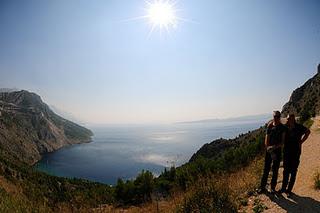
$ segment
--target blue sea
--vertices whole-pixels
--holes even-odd
[[[218,138],[232,138],[238,135],[255,129],[265,124],[267,118],[265,115],[247,119],[236,119],[204,121],[185,123],[178,123],[163,125],[115,125],[95,126],[89,127],[94,133],[92,142],[88,143],[69,146],[54,152],[44,155],[42,160],[36,165],[37,169],[56,176],[81,178],[109,184],[115,184],[118,178],[129,179],[134,178],[140,171],[145,170],[153,171],[154,175],[158,175],[163,171],[165,167],[178,166],[188,161],[192,155],[205,143],[209,143]]]

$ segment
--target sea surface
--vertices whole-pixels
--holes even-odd
[[[118,178],[129,179],[133,178],[142,170],[149,170],[158,176],[165,167],[178,166],[188,161],[192,155],[203,145],[221,137],[226,138],[232,138],[240,134],[257,128],[265,124],[267,116],[260,116],[253,119],[235,119],[192,122],[186,123],[177,123],[165,125],[117,125],[95,126],[89,127],[94,133],[93,139],[91,143],[79,144],[66,147],[55,152],[46,154],[40,162],[36,165],[37,169],[53,175],[68,177],[77,177],[109,184],[115,184]]]

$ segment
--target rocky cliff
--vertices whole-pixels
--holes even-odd
[[[67,145],[88,142],[91,140],[92,132],[89,130],[63,118],[54,113],[41,99],[39,95],[22,90],[23,91],[4,92],[0,92],[0,147],[8,153],[14,156],[21,161],[31,165],[40,160],[43,153],[54,151]]]
[[[320,65],[319,63],[317,70],[317,74],[310,79],[304,84],[300,87],[293,91],[293,92],[288,102],[283,107],[282,112],[285,116],[289,113],[295,113],[296,115],[301,117],[303,121],[320,113]]]

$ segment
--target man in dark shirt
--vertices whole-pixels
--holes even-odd
[[[261,181],[260,190],[259,188],[258,193],[265,193],[266,191],[266,187],[269,173],[272,165],[272,173],[271,188],[271,192],[274,193],[277,182],[278,174],[279,167],[281,159],[281,149],[283,144],[284,144],[286,133],[286,129],[287,129],[281,122],[281,113],[278,111],[274,111],[273,116],[273,121],[268,124],[266,133],[265,142],[266,150],[264,168],[263,175]]]
[[[288,130],[283,152],[284,159],[283,166],[284,166],[282,187],[280,193],[286,192],[289,197],[292,192],[291,192],[295,182],[298,167],[300,162],[301,146],[307,139],[310,133],[309,129],[300,124],[296,123],[295,116],[294,114],[289,114],[288,118],[286,126],[287,126]],[[290,175],[290,182],[289,180]],[[288,182],[289,181],[289,185]]]

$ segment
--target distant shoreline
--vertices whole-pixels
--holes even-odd
[[[209,119],[197,120],[189,121],[175,122],[175,124],[181,124],[198,123],[213,123],[224,122],[241,121],[248,121],[264,119],[269,119],[271,118],[271,114],[270,113],[267,113],[263,114],[251,115],[245,116],[233,117],[227,118],[223,118],[221,119],[217,118]]]

